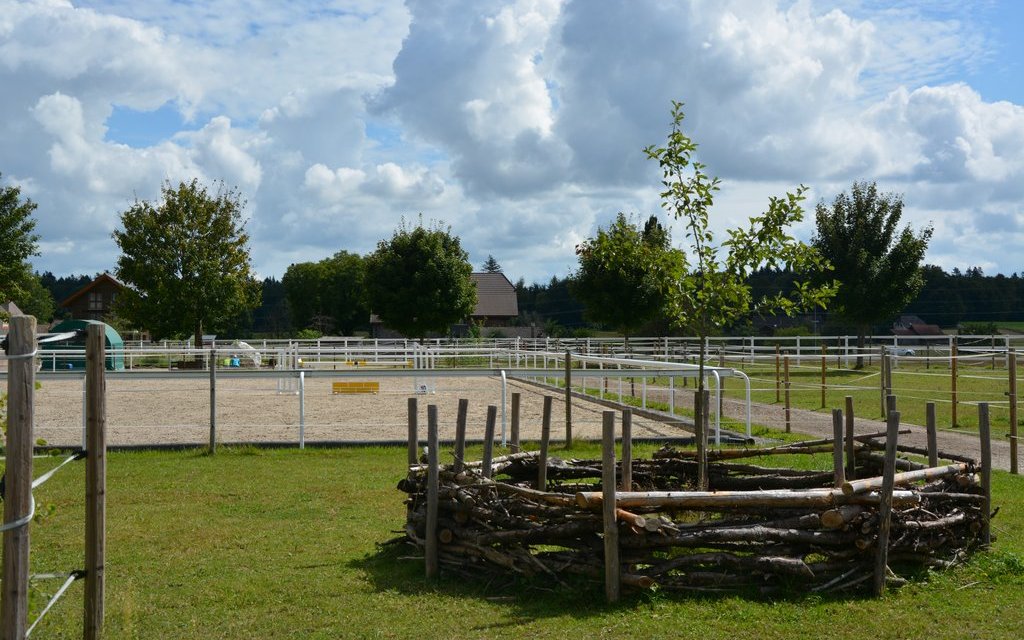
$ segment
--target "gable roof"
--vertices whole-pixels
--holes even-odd
[[[514,317],[519,315],[518,304],[515,288],[505,275],[501,272],[493,273],[471,273],[471,278],[477,289],[477,303],[473,313],[473,317]]]
[[[58,304],[59,306],[66,307],[72,304],[78,299],[102,283],[107,282],[114,284],[117,288],[121,289],[125,288],[125,285],[108,273],[102,273],[93,280],[71,294]]]

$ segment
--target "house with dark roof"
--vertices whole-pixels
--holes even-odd
[[[124,290],[125,285],[108,273],[103,273],[90,282],[74,292],[58,304],[70,313],[72,318],[86,320],[100,320],[111,315],[116,297]]]
[[[459,324],[451,326],[450,333],[457,337],[468,336],[470,324],[486,328],[507,328],[502,334],[515,335],[523,333],[510,326],[519,315],[517,294],[514,286],[502,272],[482,272],[470,274],[477,291],[477,302],[473,312],[465,324]],[[401,337],[398,333],[386,328],[376,314],[370,314],[371,338],[392,338]],[[525,328],[528,333],[531,328]]]

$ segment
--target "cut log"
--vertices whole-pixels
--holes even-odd
[[[964,473],[968,470],[968,465],[963,463],[922,469],[895,474],[893,480],[896,487],[920,481],[932,481],[937,479]],[[882,476],[849,481],[843,484],[842,490],[844,494],[848,496],[868,491],[876,491],[882,488],[883,482]]]

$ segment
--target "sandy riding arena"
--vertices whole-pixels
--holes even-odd
[[[487,405],[499,406],[496,434],[501,435],[501,380],[494,377],[475,377],[416,379],[412,377],[365,378],[379,383],[379,393],[333,394],[331,377],[312,377],[305,379],[301,413],[298,391],[285,385],[276,377],[240,377],[220,375],[217,382],[216,404],[217,440],[222,443],[298,443],[301,419],[307,444],[326,442],[406,441],[408,397],[417,397],[421,439],[425,437],[428,404],[438,405],[441,439],[454,438],[458,399],[469,400],[467,439],[483,438]],[[126,445],[206,444],[209,440],[210,410],[210,382],[202,377],[134,377],[130,375],[107,378],[108,441],[111,446]],[[78,376],[43,376],[36,394],[36,435],[54,446],[74,446],[82,442],[83,380]],[[509,379],[506,425],[511,425],[511,393],[521,393],[521,439],[539,440],[544,393],[553,395],[552,440],[564,440],[564,395],[522,382]],[[573,438],[600,439],[602,406],[577,398],[573,404]],[[633,437],[682,437],[689,434],[680,428],[634,416]],[[428,383],[427,393],[416,393],[417,384]]]

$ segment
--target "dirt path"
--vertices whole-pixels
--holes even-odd
[[[980,460],[980,440],[976,432],[942,429],[937,434],[938,447],[940,451],[968,456]],[[791,412],[791,430],[815,436],[831,438],[833,433],[830,414],[794,408]],[[751,409],[751,423],[764,425],[783,430],[785,423],[785,411],[782,405],[766,405],[753,403]],[[1008,439],[993,439],[991,445],[992,449],[993,467],[1008,471],[1010,467],[1010,447]],[[911,429],[911,434],[900,435],[900,443],[925,448],[927,444],[925,426],[902,424],[900,429]],[[879,420],[855,418],[855,433],[862,434],[885,431],[886,424]],[[723,403],[723,415],[733,419],[741,420],[745,419],[745,406],[743,402],[725,399]]]

